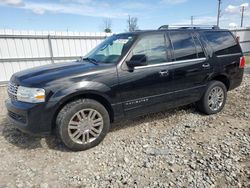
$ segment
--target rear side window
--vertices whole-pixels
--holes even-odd
[[[193,59],[197,58],[196,48],[192,37],[190,33],[176,32],[170,32],[170,38],[174,49],[174,53],[176,61],[180,60],[184,60]]]
[[[212,48],[214,51],[216,55],[223,55],[236,53],[240,53],[241,51],[240,47],[239,46],[236,42],[234,38],[230,32],[226,31],[208,31],[204,32],[205,37],[206,37],[209,44]]]

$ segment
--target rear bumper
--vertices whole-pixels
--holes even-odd
[[[51,113],[49,113],[47,109],[45,104],[32,104],[14,101],[9,100],[8,98],[5,102],[6,107],[8,111],[8,118],[11,123],[15,127],[22,131],[32,135],[36,135],[40,136],[43,135],[47,135],[51,133],[51,129],[52,125],[51,126],[52,118]]]

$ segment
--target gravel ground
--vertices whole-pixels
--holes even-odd
[[[72,152],[68,150],[57,140],[52,136],[45,138],[35,138],[22,133],[11,126],[6,119],[3,100],[7,97],[4,88],[0,88],[0,175],[0,187],[99,187],[250,187],[250,75],[245,75],[241,87],[228,93],[228,100],[223,112],[216,115],[206,116],[198,113],[192,105],[135,119],[115,126],[100,145],[92,149],[81,152]]]

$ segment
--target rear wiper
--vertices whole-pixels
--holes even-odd
[[[85,60],[90,62],[96,65],[98,65],[98,63],[96,59],[87,57],[88,58],[85,58],[81,57],[81,60]]]

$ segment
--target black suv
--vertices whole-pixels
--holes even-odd
[[[196,103],[199,110],[206,114],[213,114],[221,111],[225,104],[228,91],[233,89],[240,85],[242,81],[245,63],[239,43],[230,31],[216,28],[182,27],[177,29],[162,27],[158,30],[146,31],[139,31],[113,35],[104,41],[84,57],[75,62],[54,64],[39,67],[16,73],[12,76],[8,86],[9,98],[6,102],[9,118],[18,129],[33,134],[47,134],[56,130],[63,143],[72,150],[84,150],[95,146],[100,143],[108,132],[111,123],[142,115],[192,103]]]

